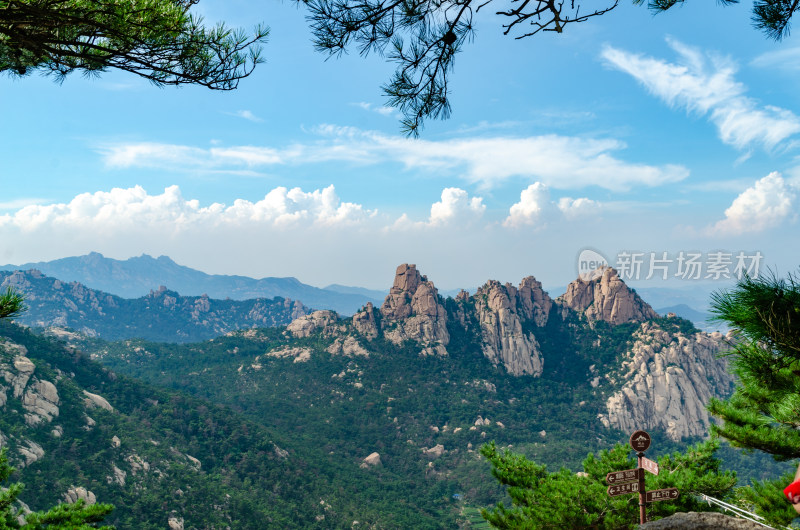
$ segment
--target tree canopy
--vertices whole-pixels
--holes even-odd
[[[398,66],[390,81],[382,87],[390,105],[399,108],[403,114],[402,127],[407,134],[417,135],[427,118],[447,118],[450,114],[448,76],[453,68],[455,54],[474,36],[473,18],[480,10],[494,10],[503,20],[501,27],[504,34],[521,40],[543,32],[562,33],[566,27],[607,13],[618,6],[619,0],[605,0],[601,2],[583,2],[577,0],[325,0],[296,0],[309,8],[309,19],[317,49],[331,55],[338,55],[355,46],[363,56],[374,51],[385,55]],[[787,0],[755,0],[752,17],[754,25],[772,39],[779,40],[789,33],[791,16],[800,8],[800,2]],[[656,13],[666,11],[684,0],[632,0],[636,4],[645,4]],[[723,4],[737,3],[739,0],[719,0]]]
[[[88,505],[82,500],[69,504],[60,504],[44,512],[32,512],[26,513],[20,509],[17,499],[24,487],[21,483],[14,483],[0,489],[0,530],[11,529],[34,530],[55,529],[72,530],[88,530],[92,529],[113,530],[113,526],[97,526],[113,510],[113,506],[108,504],[96,504]],[[0,452],[0,484],[4,483],[16,471],[8,464],[5,447]]]
[[[739,281],[734,290],[715,294],[712,299],[712,310],[716,319],[729,324],[738,335],[738,341],[731,355],[732,365],[740,380],[734,393],[728,400],[713,399],[709,405],[710,412],[725,421],[721,425],[712,425],[712,430],[730,441],[732,445],[764,451],[781,460],[800,458],[800,283],[797,276],[789,275],[786,280],[770,275],[757,278],[746,277]]]
[[[113,68],[134,73],[158,85],[196,84],[213,89],[228,90],[236,88],[239,80],[249,75],[257,64],[262,62],[259,45],[267,40],[268,28],[257,26],[253,35],[249,36],[242,31],[234,31],[221,24],[210,28],[204,26],[201,18],[191,15],[190,8],[200,0],[0,0],[0,71],[19,78],[38,70],[53,75],[59,80],[76,70],[92,75]]]
[[[638,495],[608,496],[606,476],[610,472],[636,468],[636,462],[629,447],[620,443],[610,450],[603,450],[597,456],[590,454],[583,462],[584,473],[577,474],[565,469],[553,472],[519,454],[498,450],[493,442],[481,447],[481,452],[493,466],[492,473],[499,482],[507,487],[514,506],[507,508],[501,503],[491,510],[483,510],[482,515],[493,527],[509,529],[568,528],[576,529],[583,528],[608,529],[631,528],[637,525],[639,518]],[[714,456],[720,442],[711,440],[689,448],[686,452],[661,457],[658,461],[661,472],[657,476],[646,474],[646,486],[648,490],[677,487],[681,495],[674,501],[653,503],[648,509],[648,517],[659,518],[681,511],[708,511],[712,508],[695,495],[701,493],[718,498],[724,498],[730,494],[736,482],[736,473],[720,471],[720,461]]]

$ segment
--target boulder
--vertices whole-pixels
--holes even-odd
[[[320,310],[307,315],[302,316],[294,320],[287,326],[287,330],[298,338],[307,337],[319,331],[326,337],[335,336],[339,330],[339,326],[337,326],[338,316],[334,311],[326,310]]]
[[[360,467],[364,468],[371,467],[381,466],[382,464],[380,456],[378,452],[374,452],[364,458]]]
[[[729,516],[721,513],[709,512],[681,512],[665,518],[654,521],[648,522],[637,527],[642,530],[717,530],[721,529],[730,530],[763,530],[768,527],[758,523],[747,520]]]

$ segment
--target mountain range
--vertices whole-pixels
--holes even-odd
[[[139,298],[164,286],[185,296],[196,296],[205,295],[211,298],[241,300],[278,297],[300,301],[307,306],[319,309],[331,309],[346,315],[353,314],[368,302],[379,303],[386,294],[365,289],[334,285],[324,288],[309,286],[292,277],[284,278],[271,277],[256,279],[243,276],[208,274],[176,263],[166,255],[155,258],[145,254],[125,260],[116,260],[94,252],[86,255],[59,259],[51,261],[0,266],[0,270],[13,271],[34,269],[65,282],[78,282],[87,287],[125,298]]]
[[[204,341],[184,344],[128,338],[111,342],[51,327],[42,335],[6,323],[0,331],[0,382],[1,436],[5,436],[33,496],[91,496],[120,505],[120,524],[140,518],[142,528],[164,527],[164,518],[177,521],[171,528],[210,527],[227,518],[235,528],[268,527],[295,528],[471,528],[463,514],[504,497],[477,449],[489,440],[557,469],[564,466],[574,471],[587,453],[609,448],[638,428],[650,432],[654,442],[648,456],[667,454],[707,435],[711,420],[703,406],[712,397],[728,396],[734,383],[722,353],[731,345],[731,336],[703,332],[679,316],[660,315],[611,269],[600,269],[592,279],[576,279],[555,299],[530,275],[515,285],[489,280],[473,293],[463,291],[446,298],[414,264],[401,264],[386,297],[377,304],[369,302],[349,317],[330,310],[300,311],[285,325],[234,330]],[[149,309],[127,315],[130,329],[143,329],[168,298],[176,313],[191,314],[201,297],[177,303],[179,296],[167,289],[151,292]],[[743,465],[746,459],[728,447],[725,461],[751,477],[776,472],[765,460]],[[108,316],[103,295],[76,284],[62,284],[61,291],[85,291],[83,312],[100,322],[104,315],[92,313],[93,297]],[[52,295],[56,280],[31,271],[6,274],[47,288]],[[214,502],[212,512],[191,509],[194,494],[216,499],[230,495],[230,501]],[[75,444],[89,452],[69,452]]]

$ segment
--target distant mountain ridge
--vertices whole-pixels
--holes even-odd
[[[160,287],[165,286],[186,296],[197,296],[205,294],[212,298],[241,300],[278,297],[301,301],[304,305],[317,309],[331,309],[345,315],[353,314],[368,302],[380,304],[384,296],[373,297],[368,289],[333,286],[322,289],[305,284],[292,277],[283,278],[269,277],[258,279],[242,276],[209,274],[178,264],[166,256],[152,257],[146,254],[124,260],[109,259],[96,251],[83,256],[69,257],[51,261],[0,266],[0,270],[27,270],[34,269],[65,282],[78,282],[90,288],[99,290],[125,298],[139,298]]]
[[[162,286],[142,298],[127,299],[89,288],[77,282],[66,283],[35,270],[9,272],[0,270],[0,288],[13,287],[24,296],[28,310],[15,320],[27,326],[47,328],[53,326],[71,328],[90,336],[111,340],[125,339],[134,337],[163,342],[194,342],[213,338],[238,329],[282,326],[310,311],[299,302],[279,297],[271,299],[258,298],[247,300],[219,300],[205,296],[183,296]]]

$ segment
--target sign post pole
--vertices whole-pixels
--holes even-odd
[[[638,461],[636,469],[643,470],[645,451],[649,448],[651,441],[650,435],[646,432],[641,430],[637,430],[631,435],[630,442],[631,447],[637,452]],[[646,494],[644,472],[639,470],[639,478],[638,482],[639,488],[640,525],[646,523]]]
[[[640,520],[640,524],[644,524],[646,521],[646,496],[645,477],[643,472],[640,472],[639,477],[639,502]],[[638,462],[637,468],[642,469],[643,465],[644,452],[637,452]]]

